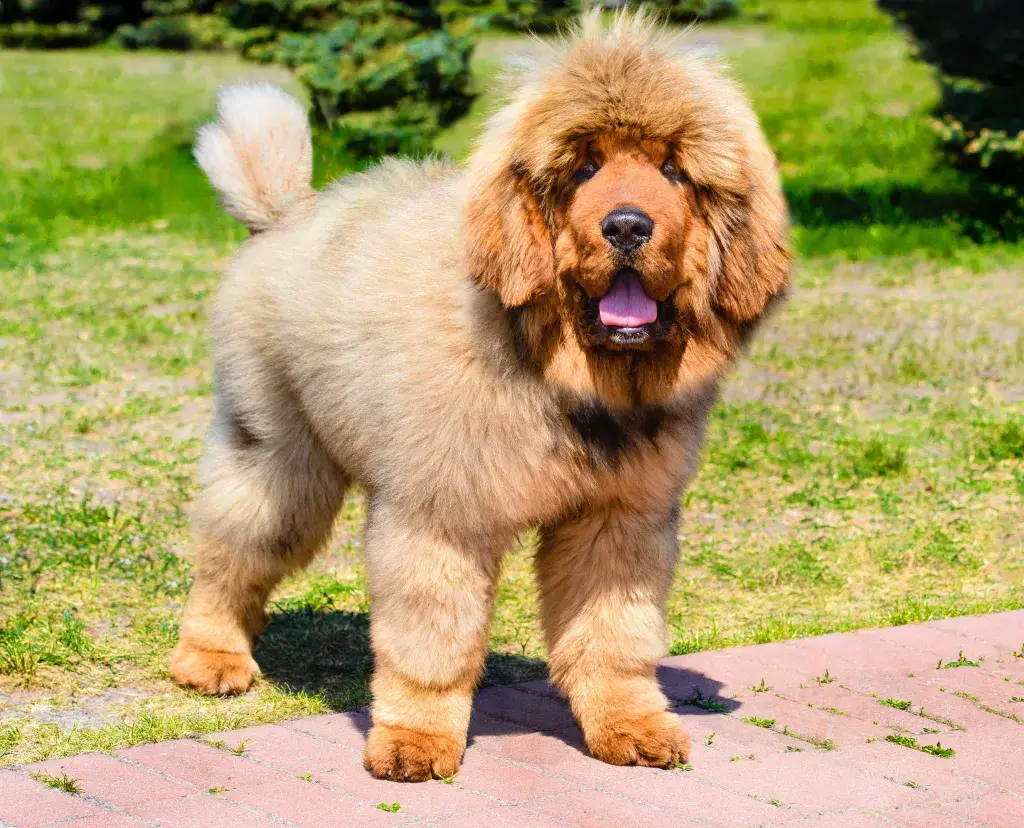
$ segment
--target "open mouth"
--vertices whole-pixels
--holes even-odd
[[[664,301],[658,302],[647,294],[638,273],[630,268],[624,268],[617,273],[609,291],[598,300],[588,300],[586,312],[588,327],[593,343],[619,349],[646,349],[664,337],[675,318],[675,307],[670,297]]]

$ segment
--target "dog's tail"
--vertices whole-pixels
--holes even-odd
[[[277,87],[264,83],[224,87],[218,94],[218,121],[200,127],[194,150],[195,158],[220,196],[227,211],[255,233],[268,229],[297,200],[312,194],[312,143],[306,110],[300,102]]]

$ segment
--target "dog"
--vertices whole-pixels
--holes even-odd
[[[243,85],[220,92],[218,121],[199,130],[195,156],[230,212],[253,232],[224,273],[212,320],[216,376],[216,414],[205,444],[193,521],[196,571],[170,667],[175,681],[213,695],[244,692],[259,672],[251,651],[265,624],[267,596],[283,577],[306,565],[326,540],[346,490],[355,481],[367,492],[366,569],[371,603],[372,721],[364,752],[365,767],[379,779],[418,781],[457,773],[466,745],[472,698],[484,665],[500,560],[525,528],[540,530],[535,562],[551,680],[568,700],[591,755],[610,763],[670,767],[689,758],[690,741],[658,685],[654,667],[666,648],[665,602],[676,559],[681,493],[696,472],[706,425],[721,379],[768,311],[786,292],[791,264],[787,210],[773,156],[747,99],[722,72],[644,14],[619,14],[609,23],[595,13],[583,17],[554,47],[510,78],[507,103],[488,121],[466,166],[392,159],[314,192],[310,130],[304,106],[271,85]]]

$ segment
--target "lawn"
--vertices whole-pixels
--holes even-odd
[[[1024,248],[975,205],[969,182],[944,166],[925,116],[938,94],[927,67],[911,60],[905,38],[866,0],[776,0],[748,5],[744,19],[691,34],[725,56],[750,91],[779,158],[794,213],[799,262],[793,300],[767,327],[733,377],[713,420],[703,472],[685,499],[679,566],[669,605],[673,653],[1024,605],[1021,510],[1024,499]],[[209,116],[214,88],[229,80],[258,75],[289,79],[223,55],[129,54],[101,50],[60,54],[0,52],[0,110],[9,128],[0,147],[5,186],[0,192],[0,607],[0,765],[363,705],[368,671],[367,604],[359,555],[362,500],[356,493],[345,506],[334,541],[312,570],[289,581],[273,599],[273,621],[257,655],[266,673],[253,692],[235,699],[207,699],[173,687],[165,667],[189,581],[188,508],[202,433],[211,415],[211,371],[205,321],[220,269],[244,233],[220,212],[187,152],[194,126]],[[534,677],[544,672],[527,535],[507,562],[499,591],[488,682]],[[438,149],[460,158],[494,97],[485,93],[467,118],[441,137]],[[531,46],[493,37],[479,48],[475,67],[483,89],[510,52]],[[327,155],[318,162],[319,181],[341,170],[340,160]]]

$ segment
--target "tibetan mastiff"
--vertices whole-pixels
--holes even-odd
[[[655,664],[665,649],[665,602],[676,558],[681,493],[697,469],[703,435],[720,380],[766,312],[786,291],[790,266],[787,212],[774,159],[744,94],[712,64],[641,14],[621,14],[608,23],[591,13],[538,59],[511,76],[506,104],[488,121],[465,167],[391,159],[318,192],[311,187],[311,138],[305,110],[296,100],[268,85],[237,86],[220,93],[218,122],[200,130],[195,155],[229,211],[253,232],[227,269],[214,310],[216,413],[206,444],[194,517],[195,577],[170,667],[176,681],[214,695],[245,691],[259,672],[251,651],[266,622],[265,602],[280,579],[306,565],[328,537],[347,488],[358,481],[368,496],[365,554],[371,605],[373,726],[365,746],[365,765],[376,777],[411,782],[456,773],[465,748],[473,693],[483,669],[500,561],[524,529],[538,527],[536,570],[551,680],[567,698],[592,755],[610,763],[668,767],[688,757],[689,739],[655,680]]]

